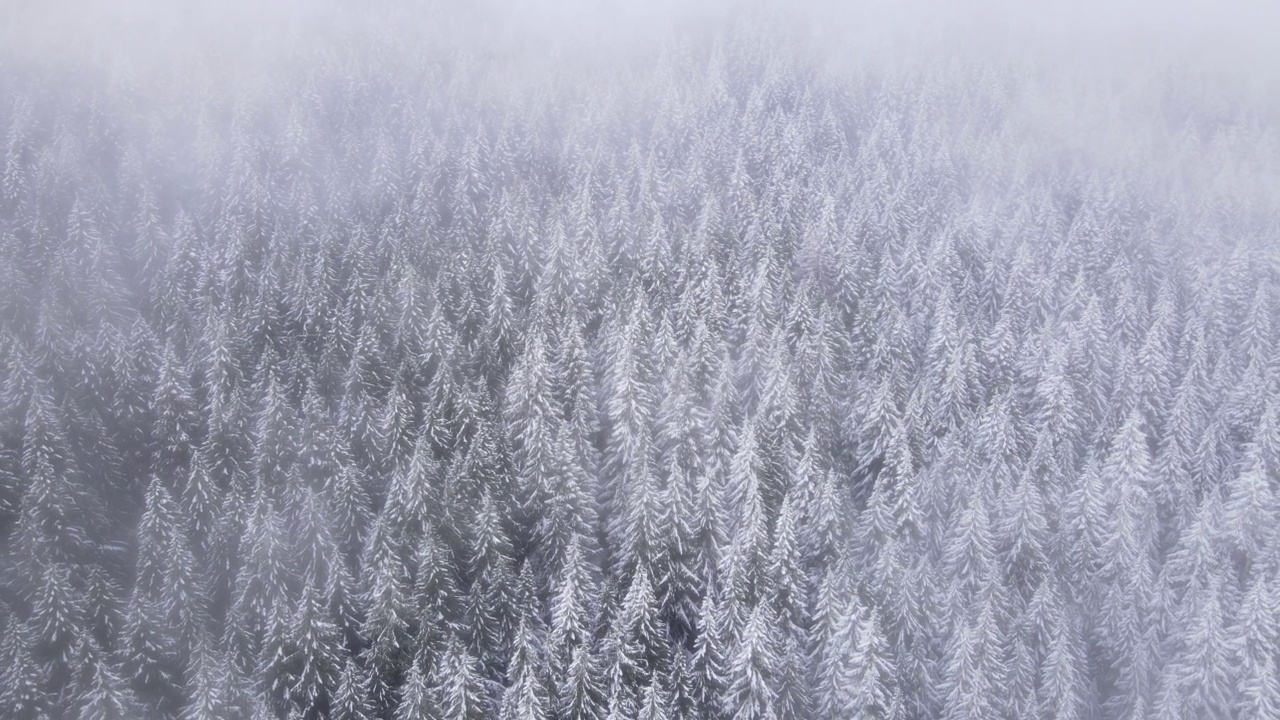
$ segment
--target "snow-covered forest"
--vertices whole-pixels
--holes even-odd
[[[855,718],[1280,718],[1280,112],[1265,91],[1216,69],[1154,62],[1121,78],[1088,63],[1021,63],[951,47],[892,63],[868,53],[815,51],[811,37],[761,10],[630,46],[609,64],[590,46],[538,53],[540,40],[377,26],[297,47],[238,84],[178,68],[63,68],[16,55],[0,71],[0,715],[17,720],[292,718],[348,720],[847,720]]]

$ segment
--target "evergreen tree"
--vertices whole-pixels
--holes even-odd
[[[329,615],[329,609],[322,603],[319,590],[309,582],[304,588],[291,623],[290,653],[286,661],[291,685],[289,696],[292,703],[306,714],[325,714],[330,704],[330,694],[336,683],[340,669],[339,640],[338,629]]]
[[[371,699],[371,684],[366,672],[349,656],[344,659],[342,670],[329,705],[330,715],[335,720],[371,720],[375,717]]]
[[[431,717],[435,717],[438,710],[433,700],[431,690],[428,684],[426,676],[422,671],[417,662],[411,663],[403,684],[400,688],[398,702],[395,707],[394,720],[426,720]]]
[[[570,720],[600,720],[604,717],[607,701],[605,694],[606,689],[598,676],[598,671],[589,650],[585,647],[580,646],[573,649],[572,656],[558,699],[558,711],[560,716]]]
[[[731,664],[728,693],[729,717],[746,720],[767,720],[778,717],[778,678],[781,669],[778,665],[782,660],[772,628],[776,628],[777,618],[766,606],[762,605],[752,610],[744,627]]]
[[[541,720],[550,716],[551,707],[545,677],[545,668],[542,663],[542,654],[533,619],[526,614],[516,633],[508,668],[508,684],[503,693],[500,714],[501,720]]]
[[[441,717],[450,720],[479,720],[491,716],[490,692],[481,673],[481,666],[457,638],[451,638],[439,665],[439,676],[433,680],[435,685],[439,689]]]
[[[44,674],[32,655],[28,634],[11,613],[8,618],[2,646],[4,654],[3,670],[0,674],[4,686],[0,687],[0,700],[12,715],[19,720],[32,720],[48,709],[44,688]]]
[[[211,647],[208,639],[202,637],[195,647],[189,663],[189,694],[181,714],[182,720],[211,720],[237,712],[239,700],[231,683],[230,670],[222,656]]]

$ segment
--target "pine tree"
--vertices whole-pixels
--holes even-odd
[[[0,671],[0,702],[16,720],[32,720],[48,709],[48,700],[45,695],[44,684],[44,674],[32,656],[29,636],[15,616],[10,614],[7,621],[3,642],[0,647],[3,651],[3,664]]]
[[[428,684],[426,675],[422,671],[417,662],[412,662],[405,676],[405,680],[399,691],[399,699],[393,716],[395,720],[426,720],[437,716],[438,709],[433,700],[431,690]]]
[[[1148,444],[1141,426],[1141,415],[1132,411],[1114,441],[1101,473],[1114,491],[1111,516],[1104,547],[1106,559],[1105,576],[1112,582],[1106,603],[1108,644],[1112,647],[1118,686],[1113,701],[1126,712],[1135,712],[1149,701],[1151,662],[1148,616],[1148,604],[1154,582],[1153,558],[1155,551],[1154,505],[1151,492],[1155,482],[1150,463]]]
[[[192,534],[193,549],[212,550],[223,492],[212,475],[203,454],[197,454],[190,464],[185,483],[181,485],[181,494],[177,499],[184,515],[189,522]]]
[[[996,599],[992,590],[988,590],[985,596],[978,601],[979,607],[958,623],[955,634],[950,643],[943,689],[946,693],[944,716],[950,718],[967,718],[988,717],[999,710],[996,701],[997,688],[1004,687],[1006,673],[1004,654],[1001,645],[1003,639],[998,633]]]
[[[432,529],[428,528],[422,538],[416,556],[416,572],[411,606],[416,608],[417,642],[419,648],[435,656],[442,652],[452,629],[456,626],[461,610],[461,594],[456,581],[456,574],[451,555]]]
[[[777,716],[781,718],[813,718],[811,691],[807,674],[807,660],[805,649],[807,637],[789,634],[785,637],[779,659]]]
[[[179,473],[189,466],[192,458],[192,449],[197,446],[194,438],[198,428],[198,409],[183,365],[170,343],[165,348],[159,364],[158,379],[152,404],[155,415],[154,437],[158,438],[155,469],[158,475],[166,477]]]
[[[789,637],[796,637],[804,634],[810,626],[808,602],[808,582],[801,563],[797,504],[789,494],[782,505],[775,530],[773,547],[770,552],[768,576],[769,591],[781,619],[784,631]]]
[[[546,505],[553,496],[552,475],[556,453],[555,434],[557,422],[552,391],[553,373],[548,352],[544,317],[539,312],[531,320],[533,326],[527,331],[528,339],[520,357],[513,367],[506,388],[505,419],[511,438],[512,455],[517,474],[521,525],[529,529],[545,511]]]
[[[777,616],[763,604],[751,611],[734,654],[730,671],[730,684],[727,690],[729,716],[737,720],[768,720],[778,717],[778,677],[782,658],[772,628],[777,627]]]
[[[627,693],[632,693],[651,681],[655,673],[661,671],[661,665],[667,640],[648,568],[641,567],[632,579],[610,628],[609,644],[617,682],[621,682]],[[636,699],[629,694],[623,697],[629,702]]]
[[[17,546],[21,551],[19,558],[32,574],[39,574],[42,563],[57,562],[83,562],[91,558],[95,527],[100,521],[101,510],[92,494],[78,479],[70,453],[70,442],[52,399],[38,386],[28,400],[23,432],[21,466],[28,483],[19,506],[20,516],[17,535]]]
[[[231,683],[230,670],[223,657],[211,647],[208,638],[202,637],[196,645],[189,663],[188,683],[189,687],[188,697],[181,714],[182,720],[213,720],[236,712],[239,700]]]
[[[588,648],[579,646],[573,649],[564,682],[561,686],[557,705],[559,715],[567,720],[602,720],[607,705],[606,690],[598,676],[597,664]]]
[[[548,642],[549,659],[557,678],[563,677],[580,649],[589,644],[594,635],[594,620],[599,600],[593,569],[588,562],[583,547],[585,540],[576,534],[566,552],[562,569],[550,602],[551,622],[547,638]]]
[[[76,701],[77,708],[76,717],[80,720],[125,720],[139,716],[143,711],[137,699],[117,670],[110,665],[100,648],[91,648],[94,640],[81,640],[81,647],[77,652],[78,672],[87,677]]]
[[[247,668],[261,656],[266,639],[276,641],[275,652],[282,651],[291,600],[288,561],[290,551],[286,521],[266,497],[260,485],[255,492],[241,547],[242,562],[234,582],[232,603],[228,613],[227,634],[234,660]]]
[[[644,690],[640,708],[639,719],[644,720],[668,720],[671,716],[667,698],[656,678]]]
[[[441,717],[447,720],[480,720],[491,716],[491,704],[480,664],[467,650],[465,646],[456,637],[450,639],[442,660],[438,665],[439,674],[432,682],[439,690],[440,699],[439,704]]]
[[[304,587],[291,623],[289,645],[290,651],[287,660],[290,687],[289,696],[293,705],[303,710],[305,714],[324,714],[330,704],[330,694],[336,683],[340,669],[339,632],[329,614],[329,610],[322,602],[320,592],[311,582]]]
[[[463,609],[464,625],[472,629],[470,636],[473,650],[494,668],[498,666],[497,657],[508,645],[515,634],[519,620],[516,601],[515,552],[493,499],[486,493],[481,499],[471,530],[474,543],[470,553],[469,572],[471,583]]]
[[[1232,629],[1228,647],[1234,648],[1239,658],[1239,694],[1235,711],[1241,718],[1264,718],[1280,710],[1280,676],[1277,672],[1277,659],[1276,644],[1280,629],[1276,621],[1275,596],[1272,589],[1275,585],[1274,576],[1257,573],[1246,588],[1238,624]]]
[[[1081,631],[1079,613],[1070,607],[1053,607],[1052,611],[1058,618],[1059,625],[1048,634],[1047,645],[1041,670],[1041,711],[1048,715],[1066,719],[1090,717],[1091,709],[1088,696],[1088,672],[1085,641]],[[1058,592],[1058,602],[1064,602]]]
[[[385,694],[394,686],[407,658],[412,651],[409,641],[411,611],[408,578],[402,561],[385,536],[385,526],[379,525],[372,532],[364,566],[366,573],[362,583],[364,587],[363,605],[366,616],[360,633],[369,644],[364,651],[367,664],[377,679],[373,689],[373,699],[376,705],[385,706],[391,699]]]
[[[1177,649],[1165,666],[1156,708],[1158,712],[1193,717],[1230,717],[1232,703],[1228,694],[1238,685],[1233,659],[1238,651],[1232,647],[1224,626],[1221,579],[1206,587],[1197,588],[1187,597],[1190,625],[1180,637]]]
[[[517,630],[508,667],[508,684],[503,693],[500,714],[501,720],[542,720],[550,716],[551,709],[542,660],[542,652],[539,639],[535,634],[534,620],[527,613]]]
[[[732,627],[718,590],[713,586],[704,597],[700,611],[698,633],[695,643],[694,668],[699,710],[705,717],[714,718],[726,717],[728,709],[726,699],[731,676],[731,661]]]
[[[349,655],[344,660],[341,674],[336,685],[329,706],[330,717],[336,720],[371,720],[375,717],[371,697],[371,685],[367,672]]]

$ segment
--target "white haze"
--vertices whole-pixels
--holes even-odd
[[[1224,0],[1025,2],[1014,0],[868,0],[849,2],[618,0],[362,2],[283,0],[231,0],[205,3],[156,0],[6,0],[0,7],[0,61],[13,71],[40,70],[49,83],[65,78],[118,88],[122,94],[164,107],[191,92],[223,95],[228,100],[253,96],[275,72],[329,54],[376,52],[385,47],[416,48],[425,56],[472,55],[502,87],[532,86],[547,79],[612,71],[648,58],[673,38],[714,34],[744,16],[768,16],[780,42],[790,41],[825,60],[838,72],[849,67],[944,65],[957,59],[992,62],[1044,75],[1053,93],[1015,111],[1030,133],[1100,161],[1152,151],[1151,138],[1168,131],[1165,103],[1171,88],[1204,117],[1244,112],[1250,122],[1274,129],[1280,122],[1280,45],[1274,34],[1280,23],[1280,4],[1263,0]],[[1246,191],[1275,194],[1280,158],[1274,145],[1248,151]],[[1196,175],[1202,169],[1180,162],[1174,173]]]

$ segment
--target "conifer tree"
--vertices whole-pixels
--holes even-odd
[[[439,706],[442,718],[449,720],[479,720],[491,716],[490,692],[481,673],[481,666],[456,637],[450,639],[441,661],[437,666],[440,674],[434,680],[440,696]]]
[[[3,684],[0,688],[0,700],[12,715],[20,720],[31,720],[40,716],[40,712],[47,712],[48,707],[43,684],[44,674],[32,655],[29,636],[15,616],[10,614],[7,620],[3,644],[4,659],[3,670],[0,675]]]
[[[143,710],[127,684],[99,649],[93,650],[79,652],[78,662],[83,664],[78,671],[88,676],[77,700],[76,716],[81,720],[125,720],[139,715]],[[84,644],[92,644],[93,640],[84,640]]]
[[[516,632],[507,671],[508,683],[503,693],[500,714],[501,720],[541,720],[550,716],[551,708],[539,638],[535,634],[534,620],[527,612]]]
[[[425,675],[417,662],[412,662],[405,676],[405,680],[399,691],[398,698],[393,717],[397,720],[424,720],[428,718],[435,717],[438,710],[433,700],[431,691]]]
[[[778,680],[781,659],[776,637],[770,629],[776,627],[777,617],[767,606],[762,604],[751,611],[732,659],[728,692],[729,717],[745,720],[768,720],[778,717]]]
[[[329,705],[330,715],[335,720],[372,720],[375,716],[371,698],[371,684],[366,673],[351,656],[344,658],[342,670]]]

